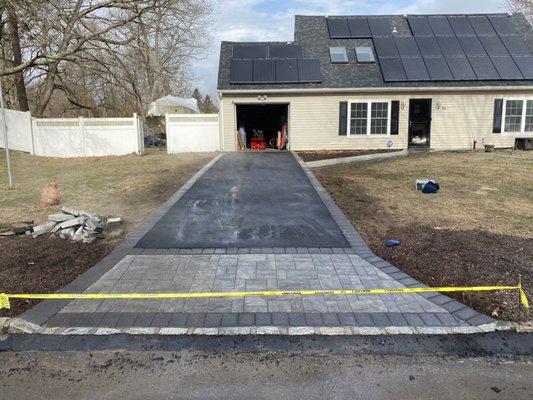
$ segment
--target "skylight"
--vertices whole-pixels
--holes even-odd
[[[348,61],[348,57],[347,52],[345,47],[330,47],[329,49],[330,55],[330,59],[332,63],[347,63]]]
[[[358,64],[359,63],[371,63],[375,62],[375,58],[371,47],[356,47],[355,50]]]

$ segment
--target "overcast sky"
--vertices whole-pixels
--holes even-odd
[[[434,13],[464,13],[471,12],[486,13],[507,11],[507,5],[505,0],[368,0],[345,0],[341,1],[329,0],[214,0],[214,15],[215,25],[210,46],[207,57],[194,63],[194,73],[196,80],[196,85],[202,92],[210,94],[213,98],[218,98],[216,89],[220,43],[222,40],[235,41],[284,41],[293,40],[294,30],[294,15],[325,15],[390,14],[419,13],[423,14]]]

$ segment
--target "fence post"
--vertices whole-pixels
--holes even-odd
[[[31,155],[35,155],[35,147],[34,128],[35,130],[34,123],[34,119],[31,115],[31,111],[27,111],[28,119],[29,117],[30,127],[31,146]]]
[[[139,122],[138,115],[139,114],[135,113],[133,115],[133,121],[134,131],[136,142],[136,152],[137,154],[141,154],[140,140],[140,135]]]
[[[171,137],[169,127],[169,114],[167,113],[165,113],[165,136],[166,140],[167,154],[171,154],[170,147],[171,149]]]
[[[79,116],[81,117],[78,117],[79,126],[81,143],[82,149],[82,156],[85,157],[86,155],[85,141],[84,122],[83,117]]]

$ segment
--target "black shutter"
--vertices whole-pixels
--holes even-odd
[[[398,135],[399,133],[399,120],[400,102],[398,101],[392,101],[391,104],[391,127],[390,134],[393,135]]]
[[[493,133],[501,133],[502,120],[503,106],[503,99],[495,99],[494,101],[494,105],[493,126]]]
[[[339,135],[342,136],[347,136],[348,114],[348,103],[346,102],[340,102],[339,117]]]

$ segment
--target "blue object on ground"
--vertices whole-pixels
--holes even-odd
[[[387,240],[386,244],[388,248],[389,247],[394,247],[399,245],[400,243],[400,241],[395,239],[390,239],[392,240]]]
[[[440,186],[437,182],[431,181],[430,181],[425,184],[423,189],[422,192],[428,194],[434,194],[438,192],[440,188]]]

